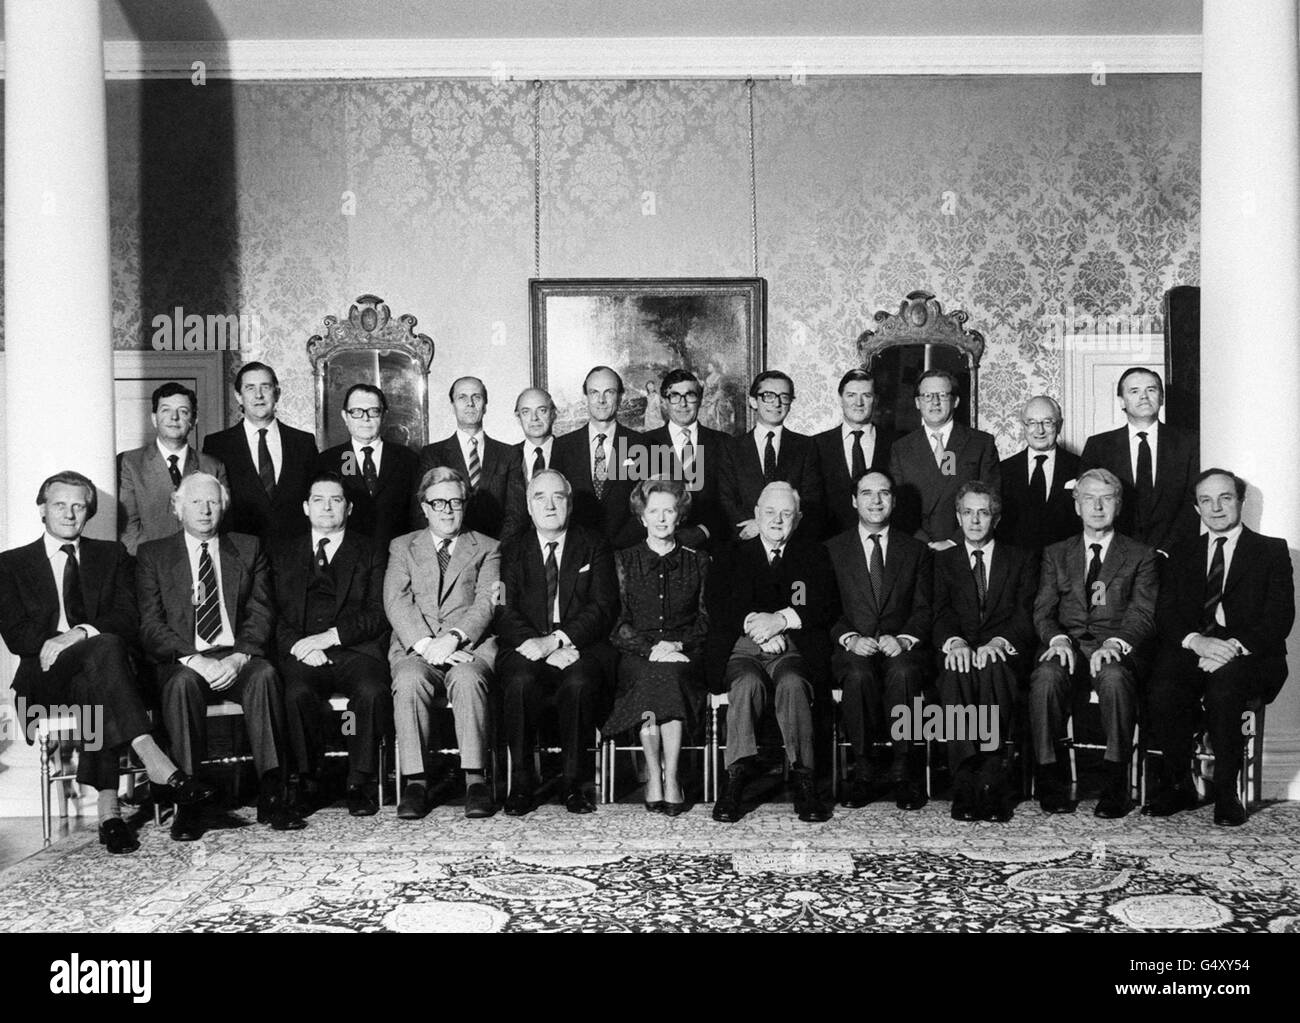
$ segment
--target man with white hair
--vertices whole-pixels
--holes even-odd
[[[1002,516],[997,527],[996,540],[1038,553],[1047,546],[1073,536],[1078,527],[1072,493],[1080,468],[1080,458],[1057,445],[1063,418],[1059,404],[1045,394],[1028,399],[1020,411],[1020,418],[1027,448],[1000,462]]]
[[[725,760],[729,783],[713,809],[714,820],[730,823],[741,819],[744,786],[757,772],[757,734],[761,718],[770,704],[774,707],[794,785],[794,808],[801,822],[822,822],[831,816],[816,791],[814,775],[814,680],[824,685],[829,676],[830,644],[828,629],[839,608],[829,555],[821,543],[793,537],[801,517],[799,492],[788,483],[779,481],[767,484],[759,494],[752,516],[759,532],[720,556],[710,586],[710,633],[707,646],[708,677],[716,692],[728,693]],[[820,698],[830,696],[824,687]]]
[[[231,499],[227,488],[208,473],[196,473],[184,478],[173,499],[183,532],[143,544],[138,551],[137,589],[144,654],[156,667],[164,721],[176,759],[187,773],[193,773],[206,757],[206,705],[227,700],[240,703],[261,787],[257,819],[277,830],[296,830],[305,826],[287,796],[283,749],[286,721],[280,677],[267,658],[273,630],[272,587],[268,562],[256,537],[231,532],[218,538],[219,525]],[[179,806],[170,830],[173,840],[190,842],[202,835],[198,815]]]

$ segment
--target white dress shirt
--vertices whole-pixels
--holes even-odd
[[[472,434],[458,429],[455,431],[467,472],[470,464],[470,440],[473,439],[477,448],[477,455],[480,465],[481,474],[485,455],[485,449],[487,436],[485,431],[480,430],[477,434]]]
[[[312,556],[314,561],[319,543],[322,539],[326,539],[325,555],[327,563],[331,563],[344,538],[344,530],[331,534],[326,534],[313,527],[311,531]]]
[[[1136,483],[1138,472],[1138,456],[1141,440],[1137,435],[1139,431],[1147,433],[1147,441],[1151,452],[1152,480],[1153,486],[1157,478],[1157,470],[1158,436],[1160,424],[1157,422],[1148,427],[1138,427],[1131,423],[1128,424],[1128,432],[1132,477]]]
[[[1047,451],[1037,451],[1031,448],[1026,448],[1027,460],[1027,482],[1032,483],[1035,468],[1037,464],[1036,457],[1045,456],[1042,466],[1045,479],[1045,496],[1050,496],[1054,478],[1054,472],[1057,450],[1055,446]]]
[[[189,447],[188,443],[184,445],[177,451],[173,451],[169,450],[162,444],[161,440],[156,439],[156,444],[164,463],[164,467],[168,467],[168,459],[174,455],[177,459],[177,468],[181,475],[184,476]],[[254,465],[256,465],[256,458],[254,455]]]
[[[889,529],[887,525],[876,531],[869,530],[860,520],[858,526],[858,533],[863,552],[866,565],[869,567],[874,546],[871,536],[879,535],[882,563],[888,563]],[[857,632],[849,632],[840,637],[840,643],[847,650],[861,634]],[[907,640],[903,647],[909,650],[919,642],[919,638],[908,634],[901,634],[896,637],[899,641]]]
[[[991,576],[991,571],[995,541],[990,539],[986,545],[980,548],[976,548],[968,541],[964,541],[964,545],[967,555],[968,566],[974,576],[976,560],[973,553],[977,550],[982,551],[987,595],[987,586]],[[959,640],[964,642],[964,637],[949,637],[940,650],[945,654],[950,652]],[[1008,654],[1015,655],[1018,651],[1003,637],[997,636],[992,639],[1001,639]]]
[[[70,541],[57,538],[46,532],[43,536],[46,553],[54,579],[58,600],[59,609],[58,630],[60,634],[67,632],[72,627],[67,619],[63,590],[63,580],[67,557],[60,548],[67,543],[72,543],[78,562],[79,572],[81,567],[80,538]],[[84,630],[88,638],[99,634],[98,630],[84,622],[76,625]],[[85,588],[83,583],[83,599]]]
[[[567,537],[567,530],[551,540],[545,540],[539,534],[538,539],[542,562],[544,568],[547,558],[547,548],[549,543],[556,543],[554,554],[557,566],[557,578],[556,597],[551,609],[551,618],[558,625],[553,634],[560,638],[561,646],[573,646],[572,642],[564,631],[557,627],[561,620],[560,589],[558,582],[558,572],[562,563],[564,547]]]
[[[1208,530],[1203,533],[1207,539],[1207,546],[1205,562],[1205,574],[1207,578],[1213,560],[1216,539],[1221,536],[1227,537],[1223,547],[1224,572],[1223,583],[1225,589],[1235,549],[1244,529],[1240,521],[1233,529],[1224,534],[1217,534]],[[1215,610],[1215,621],[1221,627],[1226,627],[1226,619],[1221,598]],[[1189,640],[1198,633],[1193,632],[1184,637],[1181,646],[1190,649]],[[1242,654],[1250,653],[1239,641],[1230,640]]]
[[[769,432],[773,433],[773,446],[775,455],[778,461],[783,433],[783,426],[767,426],[760,424],[752,431],[752,435],[758,455],[760,467],[763,463],[766,451],[767,437]]]
[[[1085,581],[1093,558],[1092,545],[1100,544],[1099,556],[1103,567],[1110,547],[1116,534],[1112,530],[1100,539],[1090,539],[1085,533],[1081,539],[1083,545]],[[1131,645],[1118,637],[1110,637],[1113,641],[1119,645],[1123,654],[1127,655],[1132,649]],[[1049,644],[1062,640],[1069,641],[1069,636],[1063,633],[1053,637]],[[1085,600],[1091,601],[1091,594],[1085,594]]]
[[[861,430],[862,434],[859,444],[863,453],[864,465],[870,469],[875,448],[876,438],[876,428],[872,423],[867,422],[858,427],[844,420],[841,427],[842,451],[848,471],[852,474],[854,439],[852,435],[854,431]]]
[[[927,445],[933,450],[934,445],[933,438],[936,433],[940,436],[944,451],[948,450],[950,437],[954,427],[954,420],[950,418],[942,427],[936,428],[932,428],[928,425],[922,424],[926,437]]]
[[[383,450],[383,440],[377,436],[373,441],[363,444],[354,439],[350,442],[354,453],[356,474],[363,477],[365,458],[363,447],[370,447],[372,460],[374,464],[377,477],[381,470]]]
[[[217,598],[220,615],[221,631],[213,641],[208,642],[198,635],[198,612],[199,604],[197,588],[200,576],[201,541],[187,532],[183,533],[189,558],[193,590],[192,597],[195,615],[194,643],[199,652],[216,647],[234,647],[235,635],[224,600],[219,536],[214,536],[207,542],[217,587]]]
[[[273,420],[267,428],[266,439],[268,449],[270,454],[276,481],[280,478],[283,459],[283,451],[282,442],[277,420]],[[259,429],[244,418],[243,425],[253,467],[257,470],[259,463]]]
[[[597,436],[603,434],[604,438],[603,445],[606,469],[605,478],[611,480],[619,477],[615,443],[618,426],[616,419],[604,424],[598,424],[589,420],[587,426],[588,432],[589,466],[593,481],[595,477],[595,463],[597,443]]]
[[[536,451],[541,450],[545,466],[549,469],[552,465],[552,451],[554,436],[549,436],[539,445],[528,439],[524,439],[522,461],[525,481],[531,482]]]
[[[683,452],[687,437],[694,449],[696,461],[700,458],[700,449],[698,431],[698,423],[693,423],[685,427],[675,424],[669,424],[668,429],[673,448],[679,462],[683,461]]]

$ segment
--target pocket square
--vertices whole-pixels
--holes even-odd
[[[589,571],[590,567],[592,566],[588,563],[582,566],[578,571],[579,574]]]

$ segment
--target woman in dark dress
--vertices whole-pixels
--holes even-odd
[[[704,601],[709,555],[678,544],[674,538],[678,522],[685,517],[692,497],[682,481],[653,479],[640,482],[630,497],[631,508],[647,529],[647,539],[634,547],[615,552],[622,611],[610,641],[620,652],[617,701],[602,731],[613,736],[637,727],[649,770],[645,793],[647,809],[676,817],[686,806],[676,773],[684,726],[690,728],[699,717],[705,693],[702,677],[703,644],[708,627]]]

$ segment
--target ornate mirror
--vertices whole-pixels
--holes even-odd
[[[349,435],[340,415],[347,390],[356,383],[368,383],[382,388],[389,407],[382,433],[384,440],[418,449],[428,441],[428,374],[435,348],[429,336],[414,333],[418,320],[410,314],[394,318],[381,297],[362,294],[351,307],[344,321],[330,314],[324,318],[325,333],[311,337],[306,345],[315,375],[316,401],[316,441],[321,450],[346,441]]]
[[[985,346],[984,337],[978,332],[963,328],[969,314],[960,309],[946,314],[933,294],[918,290],[908,294],[896,313],[878,311],[874,317],[876,328],[865,330],[858,338],[857,345],[862,367],[874,374],[878,422],[902,434],[920,427],[921,419],[914,401],[914,387],[919,376],[927,369],[950,370],[959,380],[961,401],[954,413],[954,419],[968,426],[978,426],[978,368]]]

